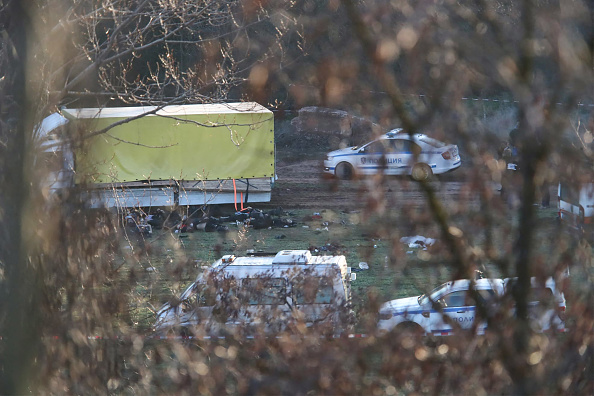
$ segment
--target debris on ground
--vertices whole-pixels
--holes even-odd
[[[128,212],[124,218],[124,224],[127,229],[127,231],[140,234],[146,237],[151,235],[153,230],[152,225],[148,224],[146,217],[141,215],[138,211],[134,210]]]
[[[426,250],[428,246],[432,246],[435,242],[435,239],[417,235],[417,236],[406,237],[402,237],[400,240],[401,243],[407,244],[409,248],[415,248],[419,249]]]
[[[169,212],[159,208],[149,214],[141,213],[137,211],[130,212],[125,218],[126,224],[130,223],[131,227],[135,227],[143,230],[146,229],[152,234],[152,229],[169,229],[176,233],[184,234],[196,231],[213,232],[225,232],[229,230],[229,225],[234,225],[258,229],[285,228],[292,227],[296,225],[292,219],[287,217],[288,213],[280,207],[265,212],[251,207],[246,208],[232,213],[226,216],[211,216],[202,211],[197,211],[187,216],[182,216],[175,211]]]
[[[351,268],[351,272],[355,272],[355,273],[367,270],[369,269],[369,266],[367,262],[360,262],[358,266],[358,268],[352,267]]]
[[[311,246],[307,249],[314,254],[322,252],[330,252],[334,255],[340,253],[344,250],[344,246],[338,243],[334,242],[332,243],[328,243],[324,245],[320,246]]]

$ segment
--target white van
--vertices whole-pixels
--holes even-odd
[[[583,232],[590,232],[590,237],[594,227],[594,182],[590,183],[575,184],[563,181],[558,185],[558,215],[560,220],[566,224]]]
[[[207,269],[183,292],[178,301],[167,303],[158,311],[154,329],[157,334],[190,335],[200,336],[220,335],[226,332],[248,335],[263,333],[269,334],[294,328],[301,332],[307,328],[315,328],[324,334],[339,334],[347,329],[351,323],[350,298],[350,282],[356,278],[348,267],[344,256],[312,256],[308,250],[284,250],[271,257],[254,255],[244,257],[224,256]]]

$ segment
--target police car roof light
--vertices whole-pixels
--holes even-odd
[[[386,136],[389,137],[393,137],[399,134],[404,133],[403,129],[401,128],[396,128],[386,133]]]

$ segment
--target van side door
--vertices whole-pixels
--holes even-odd
[[[291,309],[288,302],[287,278],[281,277],[255,277],[241,279],[241,287],[239,292],[239,296],[241,303],[241,308],[239,312],[239,322],[261,328],[266,331],[280,331],[284,328]]]
[[[337,303],[341,297],[336,295],[333,278],[329,276],[316,274],[299,276],[292,279],[292,293],[293,305],[297,311],[295,315],[298,319],[303,320],[308,327],[322,327],[326,329],[333,330],[337,324],[339,309]]]

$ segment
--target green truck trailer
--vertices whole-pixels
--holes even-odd
[[[235,103],[178,105],[159,107],[136,107],[61,109],[60,113],[47,117],[37,130],[38,138],[43,140],[44,153],[60,164],[53,169],[47,183],[48,188],[55,190],[74,185],[84,186],[93,207],[137,207],[242,203],[247,204],[270,201],[271,188],[275,175],[274,121],[272,112],[259,104],[251,102]]]

